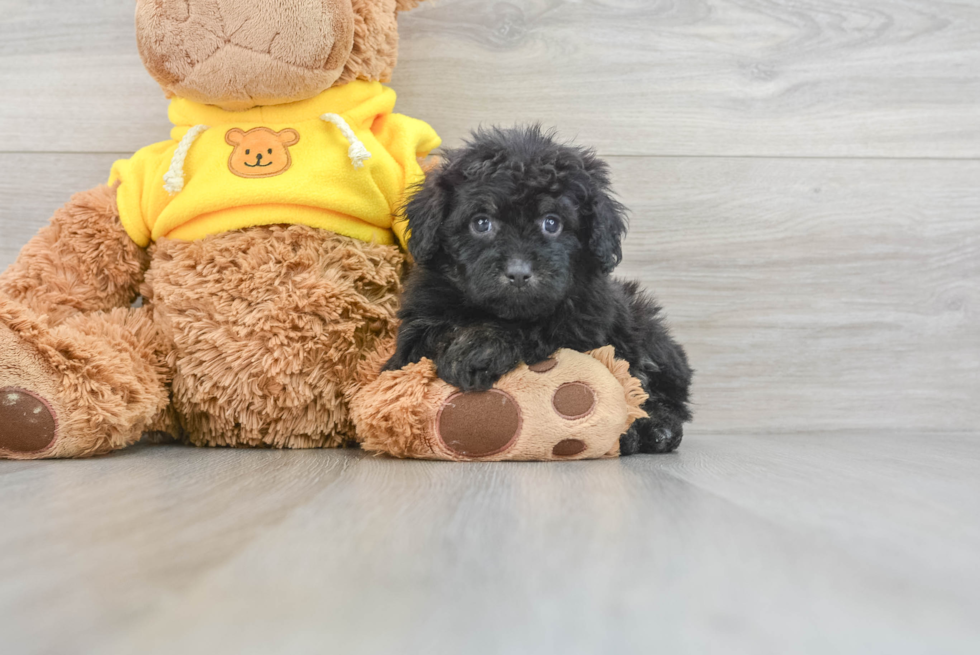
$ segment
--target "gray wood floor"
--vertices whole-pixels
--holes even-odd
[[[693,437],[677,455],[581,463],[464,465],[375,459],[356,451],[260,452],[149,446],[93,461],[6,463],[1,467],[0,650],[5,653],[561,653],[976,653],[980,645],[979,567],[980,441],[953,434],[834,433],[828,434]]]
[[[619,194],[634,213],[622,273],[640,278],[659,296],[696,369],[697,418],[681,451],[672,456],[574,464],[456,465],[374,459],[355,452],[250,452],[145,446],[91,462],[0,462],[0,653],[273,652],[434,653],[980,653],[980,437],[980,0],[510,0],[437,0],[402,18],[402,61],[393,80],[402,112],[430,121],[452,147],[476,124],[541,121],[610,158]],[[71,194],[104,181],[112,161],[167,135],[166,102],[136,56],[131,1],[0,0],[0,268],[9,265],[25,242]]]

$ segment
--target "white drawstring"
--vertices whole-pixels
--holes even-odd
[[[198,125],[189,129],[180,142],[172,158],[170,170],[163,177],[165,183],[163,188],[171,195],[175,195],[184,189],[184,165],[186,157],[190,148],[198,137],[209,128],[207,125]]]
[[[340,115],[329,113],[321,115],[321,120],[332,123],[341,131],[343,135],[350,144],[348,155],[354,167],[358,169],[363,167],[366,160],[372,157],[372,155],[358,138],[345,120]]]

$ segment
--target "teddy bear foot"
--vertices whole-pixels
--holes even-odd
[[[639,381],[629,375],[629,364],[616,358],[611,346],[588,353],[561,350],[548,360],[529,366],[523,364],[503,377],[491,391],[463,394],[437,377],[433,363],[426,359],[397,371],[387,371],[357,394],[351,410],[365,450],[402,457],[462,461],[554,461],[603,458],[619,456],[620,436],[636,419],[647,417],[641,406],[648,399]]]
[[[56,415],[49,402],[42,397],[27,390],[16,387],[0,387],[0,453],[6,452],[16,455],[38,454],[50,448],[56,440],[57,428],[57,420]]]
[[[56,379],[44,364],[39,355],[6,326],[0,325],[0,458],[29,459],[43,457],[54,448],[58,439],[59,425],[57,403],[50,400],[57,394]]]
[[[134,444],[168,405],[163,353],[155,328],[144,310],[119,309],[95,314],[80,314],[53,328],[31,319],[24,310],[20,311],[20,319],[7,325],[0,321],[0,459],[78,458],[99,455]],[[18,308],[8,303],[5,309],[0,295],[0,309],[14,315]]]

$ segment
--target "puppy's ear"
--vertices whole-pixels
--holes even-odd
[[[590,229],[589,248],[599,263],[601,271],[607,274],[613,271],[623,259],[621,241],[627,230],[628,221],[626,208],[612,197],[608,165],[592,155],[586,159],[586,170],[590,177],[589,190]]]
[[[405,207],[404,215],[408,223],[409,236],[407,244],[408,250],[417,264],[426,264],[432,261],[438,252],[440,245],[439,232],[449,210],[449,191],[445,188],[440,171],[436,170],[429,172],[427,178]]]

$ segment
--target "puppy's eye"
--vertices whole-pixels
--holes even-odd
[[[561,219],[559,216],[553,214],[549,214],[542,220],[541,227],[543,233],[547,236],[558,236],[562,231],[563,227]]]
[[[483,216],[475,217],[471,222],[471,230],[477,234],[486,234],[492,231],[494,226],[492,221],[489,217]]]
[[[271,148],[268,149],[268,154],[273,154],[273,149]]]
[[[250,149],[246,149],[245,153],[246,155],[250,155]]]

